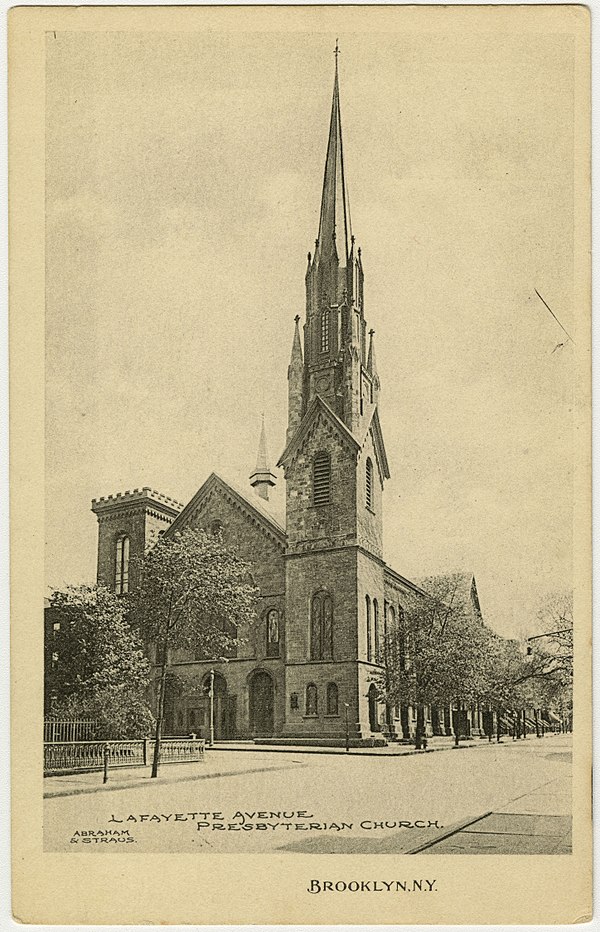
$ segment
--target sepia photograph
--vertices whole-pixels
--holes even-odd
[[[69,872],[141,864],[141,855],[199,855],[197,870],[221,871],[216,855],[272,855],[302,866],[302,901],[320,909],[375,893],[420,903],[411,921],[434,921],[442,868],[472,863],[528,872],[527,863],[568,864],[589,856],[587,834],[574,835],[574,774],[586,779],[578,748],[589,747],[589,453],[589,284],[580,245],[587,214],[578,202],[589,125],[581,121],[581,49],[590,24],[582,7],[561,7],[512,23],[507,8],[377,8],[336,10],[190,10],[183,18],[100,19],[119,10],[48,12],[38,26],[42,81],[43,305],[40,317],[43,354],[43,592],[28,631],[38,640],[39,724],[27,740],[40,743],[41,858],[61,854]],[[151,921],[216,921],[214,912],[191,920],[169,911]],[[376,856],[359,872],[347,857],[319,861],[316,856]]]

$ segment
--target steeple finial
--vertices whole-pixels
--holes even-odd
[[[250,483],[260,497],[266,500],[269,498],[269,487],[275,486],[276,476],[271,472],[268,456],[264,412],[262,418],[261,429],[255,470],[250,476]]]

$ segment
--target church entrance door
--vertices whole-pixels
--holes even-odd
[[[273,735],[274,727],[274,688],[273,681],[270,675],[264,671],[258,671],[252,675],[250,682],[249,709],[250,717],[250,727],[253,735],[259,737],[269,737]]]
[[[369,724],[371,732],[376,732],[380,730],[378,715],[377,690],[375,684],[372,683],[368,692],[369,716]]]

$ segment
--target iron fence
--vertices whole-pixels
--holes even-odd
[[[147,739],[107,741],[64,741],[44,742],[44,776],[83,772],[100,771],[105,769],[105,753],[108,768],[144,766],[152,762],[155,740]],[[204,757],[204,739],[161,739],[160,763],[177,763],[202,761]]]
[[[56,742],[91,741],[97,738],[98,723],[92,720],[74,719],[44,719],[44,742]]]

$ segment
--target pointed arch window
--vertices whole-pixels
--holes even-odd
[[[401,670],[404,671],[408,669],[409,664],[407,648],[407,643],[405,623],[405,612],[403,607],[399,604],[398,609],[398,637],[399,665]]]
[[[331,682],[327,685],[326,700],[327,715],[337,716],[339,713],[338,688],[335,682]]]
[[[327,353],[329,350],[329,337],[330,313],[328,309],[324,309],[321,314],[320,325],[320,349],[321,353]]]
[[[333,660],[333,608],[331,596],[325,592],[319,592],[313,596],[311,604],[310,635],[310,660]]]
[[[366,624],[367,646],[367,660],[372,661],[372,644],[371,621],[371,602],[369,597],[367,594],[365,598],[366,606]]]
[[[384,651],[385,663],[394,662],[397,656],[398,646],[396,616],[394,605],[387,605],[386,621],[384,629]]]
[[[367,508],[373,511],[374,498],[373,493],[373,484],[374,480],[373,473],[373,464],[370,456],[366,461],[366,475],[365,479],[366,483],[366,504]]]
[[[320,451],[314,456],[313,467],[313,504],[316,506],[324,506],[330,504],[331,477],[331,463],[329,454],[324,451]]]
[[[376,663],[380,663],[380,642],[379,619],[379,608],[377,599],[373,599],[373,616],[374,638],[374,659]]]
[[[130,540],[127,535],[123,534],[118,537],[116,544],[115,571],[115,593],[121,595],[129,592],[129,568]]]
[[[272,609],[267,612],[266,619],[267,649],[266,653],[268,658],[275,657],[279,657],[279,642],[280,638],[279,631],[279,614],[276,609]]]
[[[310,716],[318,716],[318,699],[317,686],[314,684],[308,684],[306,688],[305,715]]]

